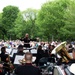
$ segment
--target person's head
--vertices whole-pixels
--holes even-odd
[[[48,47],[49,50],[51,48],[51,44],[49,44]]]
[[[38,50],[42,50],[42,46],[40,44],[38,47]]]
[[[23,47],[24,46],[20,45],[18,47],[18,52],[23,51]]]
[[[30,52],[26,52],[25,55],[25,59],[26,63],[31,63],[32,61],[32,54]]]
[[[6,47],[2,47],[1,49],[1,53],[5,53],[6,51]]]
[[[25,35],[25,38],[29,38],[29,34],[27,32]]]
[[[52,50],[56,47],[54,45],[51,45],[51,50]]]
[[[72,54],[74,60],[75,58],[75,49],[73,49]]]

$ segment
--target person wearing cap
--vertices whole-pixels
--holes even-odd
[[[25,65],[21,65],[15,69],[15,74],[18,75],[42,75],[38,67],[33,66],[32,63],[32,57],[33,57],[31,53],[29,52],[28,51],[25,55]]]

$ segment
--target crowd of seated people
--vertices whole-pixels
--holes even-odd
[[[15,70],[14,71],[16,75],[26,75],[24,74],[31,75],[35,75],[33,74],[37,75],[41,75],[40,71],[39,67],[38,69],[39,65],[39,61],[43,58],[48,58],[53,57],[53,56],[57,58],[56,56],[51,54],[52,51],[56,46],[59,42],[52,42],[54,43],[50,42],[51,43],[44,42],[40,42],[40,45],[37,41],[36,43],[36,40],[31,40],[28,38],[29,41],[26,42],[28,43],[25,43],[26,40],[24,39],[22,39],[14,41],[9,41],[3,42],[5,41],[0,42],[0,46],[1,50],[0,57],[1,61],[0,64],[1,62],[0,67],[6,70],[3,71],[3,74],[1,71],[1,75],[5,75],[6,72],[9,72],[8,75],[10,75],[10,69],[9,70],[10,67],[11,66],[6,64],[7,63],[9,62],[9,57],[11,62],[14,66],[15,68]],[[32,54],[29,52],[24,53],[24,49],[23,48],[27,46],[25,44],[29,44],[29,48],[30,46],[29,42],[30,42],[31,41],[35,41],[35,47],[37,43],[38,44],[36,48],[37,52],[36,57],[36,59],[33,63],[32,60],[33,54]],[[25,62],[27,64],[21,65],[23,64],[18,65],[20,64],[16,65],[14,63],[16,56],[17,55],[24,56]],[[16,48],[17,50],[17,52],[13,54],[12,58],[11,56],[10,58],[8,53],[6,53],[6,48],[12,48],[12,49]],[[75,51],[73,50],[71,50],[72,54],[73,54],[73,59],[75,59],[75,57],[74,56],[75,56],[74,52],[75,54]],[[75,60],[72,60],[69,62],[74,63],[75,63]],[[22,42],[23,40],[24,42],[24,43]],[[35,64],[35,66],[32,65]],[[33,71],[36,70],[36,72]],[[9,67],[9,68],[5,68],[8,67]],[[68,47],[70,47],[69,45]],[[35,67],[36,65],[37,67]],[[5,62],[5,65],[4,63]],[[5,66],[7,67],[4,67]],[[23,69],[25,70],[22,70]],[[35,70],[32,70],[33,69]]]

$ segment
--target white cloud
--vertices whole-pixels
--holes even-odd
[[[0,13],[3,9],[3,8],[7,6],[8,5],[13,5],[19,7],[20,10],[22,11],[27,9],[28,8],[40,9],[42,4],[46,2],[48,0],[0,0]]]

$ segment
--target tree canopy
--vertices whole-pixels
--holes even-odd
[[[7,33],[7,36],[10,36],[8,34],[13,34],[12,31],[13,26],[14,28],[14,23],[17,17],[17,15],[19,11],[18,7],[14,6],[7,6],[3,8],[2,19],[2,24],[4,28],[5,26],[5,30]]]
[[[74,37],[71,37],[71,35],[74,36],[74,31],[73,31],[75,26],[74,23],[75,25],[74,21],[73,17],[74,19],[74,10],[73,9],[75,5],[75,2],[70,0],[56,0],[51,2],[50,1],[42,5],[41,10],[39,11],[37,20],[38,26],[39,24],[42,28],[42,32],[44,32],[44,35],[45,37],[50,39],[50,38],[54,36],[55,39],[60,39],[65,40],[66,38],[66,40],[70,38],[70,39]]]
[[[11,37],[16,39],[24,36],[26,34],[24,33],[29,33],[31,38],[38,37],[40,37],[42,39],[47,40],[49,41],[54,39],[55,40],[59,39],[60,40],[75,40],[74,36],[75,34],[74,29],[75,31],[75,20],[74,22],[75,18],[75,1],[73,0],[55,0],[51,1],[47,1],[46,3],[42,4],[41,9],[37,10],[33,9],[30,8],[24,11],[21,11],[17,8],[19,7],[13,6],[8,6],[4,7],[3,12],[4,13],[0,13],[0,31],[1,35],[0,37],[2,37],[2,36],[7,38]]]

